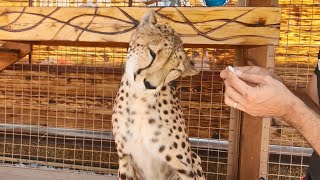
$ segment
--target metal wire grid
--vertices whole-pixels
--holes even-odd
[[[180,81],[179,96],[181,100],[182,108],[185,109],[187,130],[191,138],[197,138],[199,141],[204,143],[200,147],[198,141],[193,143],[193,149],[201,156],[203,168],[207,175],[207,179],[226,179],[227,175],[227,152],[229,136],[229,128],[230,108],[224,104],[223,95],[223,83],[219,77],[220,71],[228,65],[232,64],[233,50],[209,49],[191,49],[191,56],[189,56],[195,63],[198,68],[202,70],[199,76],[189,78],[185,78]]]
[[[83,68],[79,66],[60,67],[65,64],[59,63],[55,65],[30,65],[23,62],[14,65],[3,73],[2,80],[5,80],[3,95],[3,102],[5,102],[1,109],[2,123],[2,133],[1,150],[4,163],[25,163],[29,165],[41,165],[64,168],[93,171],[97,173],[113,173],[108,169],[115,169],[117,166],[116,162],[117,156],[115,153],[114,143],[110,137],[111,125],[110,118],[113,97],[115,93],[115,88],[110,87],[110,83],[116,88],[119,79],[113,71],[122,71],[114,67],[111,71],[98,69],[94,66]],[[33,57],[41,56],[40,47],[37,51],[33,51]],[[65,55],[58,51],[57,58]],[[87,57],[90,51],[87,51],[83,54]]]
[[[281,76],[288,87],[293,90],[301,92],[305,92],[308,81],[314,70],[317,64],[317,54],[319,50],[320,40],[319,28],[320,20],[320,0],[300,0],[296,1],[290,0],[280,0],[280,4],[282,9],[282,18],[280,38],[280,44],[276,50],[276,65],[275,72]],[[282,148],[273,151],[269,147],[268,179],[274,179],[278,180],[287,179],[299,179],[306,174],[306,169],[308,166],[310,154],[314,151],[298,131],[292,128],[285,122],[281,119],[273,119],[270,128],[270,146],[282,146]]]
[[[0,80],[4,81],[1,98],[3,103],[0,113],[1,119],[1,135],[0,150],[2,163],[17,166],[26,166],[37,167],[41,165],[47,167],[58,168],[73,169],[108,174],[116,172],[118,159],[115,148],[114,142],[111,138],[111,124],[110,120],[112,103],[122,74],[125,61],[126,49],[122,48],[67,47],[61,46],[33,46],[32,64],[26,60],[20,61],[3,72]],[[186,119],[193,150],[201,156],[206,174],[208,179],[226,179],[227,173],[227,146],[229,127],[229,108],[224,105],[222,92],[223,84],[219,77],[219,72],[227,65],[232,64],[233,51],[229,50],[211,49],[186,49],[189,57],[194,59],[197,67],[203,70],[199,76],[189,78],[179,79],[178,84],[178,93]]]
[[[118,159],[113,141],[110,137],[111,126],[110,115],[106,110],[112,105],[114,93],[122,75],[126,49],[120,48],[78,47],[47,46],[34,46],[31,62],[27,60],[21,61],[4,72],[5,85],[4,98],[6,103],[11,97],[7,95],[7,90],[13,88],[12,97],[21,101],[12,101],[4,106],[4,112],[1,113],[4,118],[3,130],[3,139],[0,145],[0,150],[3,154],[1,159],[4,164],[33,167],[44,166],[48,169],[63,168],[69,170],[77,170],[109,174],[116,173]],[[203,69],[205,73],[195,79],[181,79],[179,83],[179,93],[185,113],[193,150],[201,156],[204,170],[208,179],[226,179],[227,173],[227,149],[229,118],[229,108],[224,106],[222,93],[223,84],[217,80],[221,69],[227,64],[232,64],[232,51],[211,49],[187,49],[188,55],[195,60],[198,67]],[[63,6],[74,7],[96,5],[95,2],[86,1],[82,3],[71,1],[14,1],[0,1],[0,6]],[[117,6],[129,6],[129,1],[100,1],[100,7]],[[143,6],[147,5],[140,2],[133,1],[132,6]],[[19,80],[12,83],[6,81],[13,77]],[[93,115],[89,112],[98,109],[99,113]],[[69,87],[76,86],[75,90]],[[148,4],[153,6],[158,4]],[[29,103],[27,99],[32,99]]]
[[[316,24],[319,24],[319,1],[280,1],[283,12],[281,31],[281,38],[280,45],[277,49],[276,62],[276,73],[280,74],[284,79],[288,87],[296,89],[304,89],[309,78],[316,64],[316,54],[318,51],[319,37]],[[273,179],[292,179],[301,177],[304,173],[307,162],[307,158],[310,154],[310,148],[305,152],[295,154],[283,152],[272,152],[270,147],[270,153],[268,178]],[[303,139],[302,136],[280,119],[274,119],[270,131],[270,145],[285,145],[289,147],[310,147]],[[72,65],[84,66],[85,65],[103,66],[108,65],[108,56],[101,51],[96,49],[94,53],[87,48],[71,47],[67,50],[62,50],[67,47],[59,47],[61,57],[69,55],[70,59],[74,58],[78,61],[72,61]],[[203,119],[209,118],[213,114],[211,110],[207,117],[200,110],[192,112],[191,108],[185,108],[187,111],[189,133],[197,137],[202,137],[204,132],[209,129],[204,127],[216,127],[210,120],[209,125],[204,123]],[[221,158],[226,151],[217,151],[199,147],[194,150],[199,152],[204,149],[207,156],[202,156],[205,169],[210,177],[211,174],[215,178],[225,177],[224,168],[225,163],[215,163],[208,158],[213,154]],[[63,58],[50,58],[46,53],[42,54],[40,50],[38,56],[33,56],[33,63],[46,64],[46,61],[61,64],[68,65],[69,62],[64,62]],[[223,132],[229,128],[219,128],[209,132],[209,136],[204,138],[208,140],[215,139],[225,140]],[[194,92],[188,92],[190,98],[203,96],[199,100],[200,109],[203,109],[202,100],[208,98],[202,88],[199,93],[196,87]],[[223,102],[221,99],[221,113],[228,115],[229,109],[222,106]],[[196,59],[202,51],[193,50],[192,56]],[[219,120],[218,127],[224,126],[219,122],[224,122],[224,115],[217,116],[212,118],[221,118],[222,121]],[[198,83],[192,79],[187,81],[191,86]],[[201,116],[201,121],[189,122],[190,118],[199,119]],[[87,56],[77,56],[81,51],[86,52]],[[221,85],[219,81],[218,85],[213,85],[213,90],[216,86],[218,90]],[[181,85],[180,94],[186,93],[182,91],[185,85]],[[203,69],[208,69],[208,64],[204,63]],[[203,73],[201,77],[210,77],[210,75]],[[116,67],[123,62],[115,61]],[[231,56],[227,55],[224,60],[228,61]],[[199,83],[204,83],[203,78],[200,78]],[[111,147],[108,152],[115,151]],[[117,56],[113,53],[111,53],[113,58]],[[42,56],[47,56],[47,60],[41,57]],[[128,6],[126,1],[123,6]],[[211,93],[210,98],[215,97]],[[208,169],[215,167],[213,171]],[[41,48],[48,48],[43,45]],[[184,84],[182,79],[180,84]],[[114,157],[109,154],[109,158]],[[49,47],[53,49],[58,47]],[[110,147],[112,142],[109,141]],[[217,72],[221,69],[217,68]],[[73,48],[77,50],[70,50]]]

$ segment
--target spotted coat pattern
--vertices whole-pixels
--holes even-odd
[[[157,23],[154,11],[150,10],[143,17],[135,33],[132,34],[129,46],[125,71],[115,100],[112,117],[113,133],[117,147],[117,151],[119,158],[119,163],[118,178],[130,180],[204,180],[204,177],[199,156],[191,150],[186,128],[185,122],[173,82],[179,77],[190,76],[197,74],[198,72],[191,61],[187,59],[186,55],[183,49],[182,43],[178,35],[172,28]]]

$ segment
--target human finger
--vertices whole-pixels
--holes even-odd
[[[227,79],[231,87],[232,87],[241,94],[244,95],[248,93],[248,91],[252,90],[250,86],[245,82],[242,80],[236,75],[234,73],[230,71],[231,72],[226,72],[228,73],[227,77],[228,75]]]
[[[222,79],[226,79],[227,77],[227,71],[226,73],[227,69],[228,68],[225,69],[220,72],[220,76]]]
[[[264,75],[254,74],[243,72],[245,73],[243,73],[240,75],[239,76],[240,79],[244,81],[249,83],[260,84],[265,84],[266,82],[266,78],[267,80],[268,75]]]
[[[240,67],[235,67],[236,71],[238,71],[238,74],[245,73],[247,73],[265,76],[270,76],[275,79],[281,82],[283,82],[282,78],[276,74],[272,71],[266,68],[264,68],[257,66],[244,66]]]
[[[241,72],[245,72],[247,73],[254,74],[267,75],[271,72],[268,72],[268,70],[264,68],[257,66],[241,66],[239,67],[235,67],[236,70]]]
[[[236,101],[231,98],[226,94],[224,96],[224,101],[227,106],[243,111],[244,111],[244,108],[242,104]]]
[[[228,80],[225,80],[226,91],[225,92],[227,96],[238,102],[242,104],[245,104],[246,102],[245,98],[231,86],[229,84]]]

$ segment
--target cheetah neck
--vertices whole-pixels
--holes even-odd
[[[156,100],[158,97],[160,93],[161,88],[146,90],[142,90],[141,88],[137,87],[135,83],[131,83],[126,76],[123,76],[122,82],[124,90],[128,93],[128,97],[129,95],[133,101],[137,98],[146,98],[149,100]],[[118,90],[121,91],[121,90],[122,89]]]
[[[124,75],[125,81],[128,81],[130,85],[130,89],[134,90],[134,91],[152,95],[158,93],[163,85],[164,82],[156,87],[155,89],[151,88],[147,88],[145,82],[144,84],[145,77],[138,75],[137,70],[138,72],[137,62],[139,58],[138,56],[133,55],[128,57],[127,56],[127,60],[125,68],[125,73]],[[157,72],[160,73],[162,72]],[[159,75],[162,76],[164,75]]]
[[[130,89],[130,93],[134,94],[132,93],[138,94],[142,96],[147,96],[151,97],[155,95],[159,94],[160,91],[162,86],[160,86],[155,89],[146,89],[144,83],[143,85],[143,81],[137,82],[134,81],[133,77],[130,72],[126,72],[123,77],[122,80],[122,81],[126,86],[127,89]]]
[[[129,100],[129,104],[133,105],[134,104],[138,101],[142,101],[139,103],[145,104],[149,104],[147,105],[153,106],[157,103],[158,99],[164,96],[172,97],[176,98],[176,93],[175,88],[176,84],[175,82],[171,82],[168,84],[158,88],[155,90],[142,90],[133,86],[127,78],[128,77],[124,75],[121,82],[121,86],[119,90],[119,94],[123,94],[124,97]]]

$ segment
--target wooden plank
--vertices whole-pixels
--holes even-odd
[[[265,0],[261,1],[257,0],[241,0],[237,2],[237,5],[241,7],[277,7],[278,5],[278,4],[277,0]]]
[[[250,3],[246,6],[253,7],[278,7],[279,3],[278,4],[278,0],[261,0],[263,1],[259,0],[250,0],[246,2]]]
[[[241,142],[242,147],[244,152],[248,150],[249,157],[244,157],[243,161],[244,163],[250,159],[251,159],[252,167],[250,168],[254,168],[254,173],[259,173],[254,177],[262,177],[267,178],[268,164],[268,153],[270,129],[271,118],[261,118],[253,117],[247,114],[242,121],[243,124],[242,135],[244,139],[250,139],[250,141],[243,140],[246,143]],[[275,46],[264,46],[257,48],[252,48],[247,50],[247,59],[254,61],[257,66],[264,67],[272,71],[274,70]],[[252,134],[249,132],[252,128],[256,128],[257,134],[255,138],[252,138]],[[245,169],[248,171],[245,173],[250,173],[253,169]],[[259,121],[260,123],[254,124],[255,121]],[[255,146],[252,150],[252,144],[255,144]],[[243,176],[246,177],[247,175]]]
[[[247,114],[243,112],[241,123],[240,143],[239,174],[238,179],[242,180],[251,179],[258,179],[261,177],[267,179],[268,167],[268,150],[269,144],[270,126],[271,118],[266,118],[254,117]],[[246,54],[245,61],[252,61],[258,66],[267,68],[273,71],[274,67],[274,55],[275,53],[274,46],[265,46],[254,48],[247,49],[245,53]],[[238,1],[238,6],[251,6],[258,7],[273,6],[277,6],[278,2],[275,0],[242,0]]]
[[[270,136],[270,130],[272,118],[262,118],[261,138],[260,140],[261,142],[260,154],[259,177],[263,177],[265,179],[269,178],[268,177],[268,170],[269,154]]]
[[[60,170],[48,170],[32,168],[12,167],[8,167],[2,166],[0,169],[1,179],[6,180],[17,180],[21,179],[26,180],[44,180],[42,179],[51,180],[66,180],[64,179],[73,180],[84,180],[88,179],[93,180],[116,180],[117,178],[116,176],[112,176],[102,175],[79,173]]]
[[[230,127],[229,133],[229,137],[228,156],[228,162],[227,175],[228,173],[227,179],[229,180],[233,180],[237,179],[238,172],[239,150],[239,143],[240,135],[239,137],[240,131],[240,123],[237,122],[241,121],[241,112],[233,108],[231,108],[230,113],[230,123],[229,127]]]
[[[272,118],[262,118],[261,142],[260,155],[260,163],[259,176],[264,178],[267,179],[268,171],[269,154],[270,136],[270,130]],[[249,56],[250,58],[250,53],[253,50],[256,52],[266,52],[264,60],[262,60],[265,64],[262,66],[273,72],[275,67],[275,46],[266,46],[259,48],[263,50],[261,50],[249,49]],[[277,5],[277,1],[275,0],[270,0],[270,5]],[[252,56],[254,57],[252,58],[256,57],[258,56]]]
[[[238,175],[239,165],[239,157],[240,131],[241,133],[240,128],[242,116],[241,117],[242,113],[238,110],[231,107],[230,110],[230,118],[229,126],[230,128],[229,133],[229,137],[228,158],[228,165],[227,172],[228,176],[227,179],[229,180],[233,180],[237,179]],[[235,49],[234,59],[233,66],[235,67],[244,65],[244,61],[246,57],[246,49],[242,48],[243,49]]]
[[[16,42],[30,44],[34,45],[38,45],[57,46],[68,46],[87,47],[91,46],[98,47],[110,47],[108,48],[116,47],[120,47],[126,48],[128,47],[128,43],[110,42],[94,42],[96,43],[90,42],[70,41],[13,41]],[[260,47],[261,45],[238,45],[218,44],[199,44],[195,41],[194,44],[184,44],[185,49],[186,48],[208,48],[227,49],[233,49],[238,47],[239,46],[243,48]]]
[[[18,61],[28,54],[30,53],[30,45],[26,44],[10,42],[1,41],[0,54],[0,71],[1,71],[9,66],[14,63]]]
[[[258,117],[253,117],[245,113],[243,113],[242,118],[241,132],[240,153],[239,178],[240,180],[251,179],[257,179],[259,178],[260,166],[260,152],[261,146],[262,124],[262,119]]]
[[[0,71],[4,69],[9,65],[16,61],[18,57],[19,52],[17,51],[10,50],[6,49],[0,49]]]
[[[243,113],[241,128],[240,151],[240,162],[239,176],[240,180],[245,179],[257,179],[260,177],[266,178],[267,170],[268,156],[269,134],[270,134],[269,130],[271,118],[266,118],[254,117],[247,114]],[[263,46],[263,47],[248,49],[247,52],[247,60],[254,60],[257,66],[264,67],[268,68],[269,65],[272,70],[273,66],[273,63],[268,63],[274,60],[274,48]]]
[[[24,41],[33,42],[41,41],[43,42],[48,41],[71,42],[76,43],[80,42],[93,43],[103,43],[107,45],[115,45],[128,44],[129,39],[132,32],[136,27],[143,14],[151,8],[139,7],[82,8],[27,7],[0,7],[0,40]],[[263,7],[259,8],[237,7],[195,7],[191,8],[183,7],[165,7],[163,8],[154,8],[157,12],[157,16],[158,22],[166,24],[174,28],[181,36],[185,45],[194,44],[206,46],[213,45],[277,45],[279,40],[280,14],[280,8],[273,8]]]
[[[0,46],[0,52],[2,53],[6,53],[17,54],[17,55],[21,52],[19,50],[13,49],[3,48],[5,47]]]
[[[6,42],[1,46],[4,48],[16,50],[20,51],[19,52],[18,59],[20,59],[24,57],[29,54],[31,50],[30,49],[30,45],[28,44],[20,43],[10,42]]]

